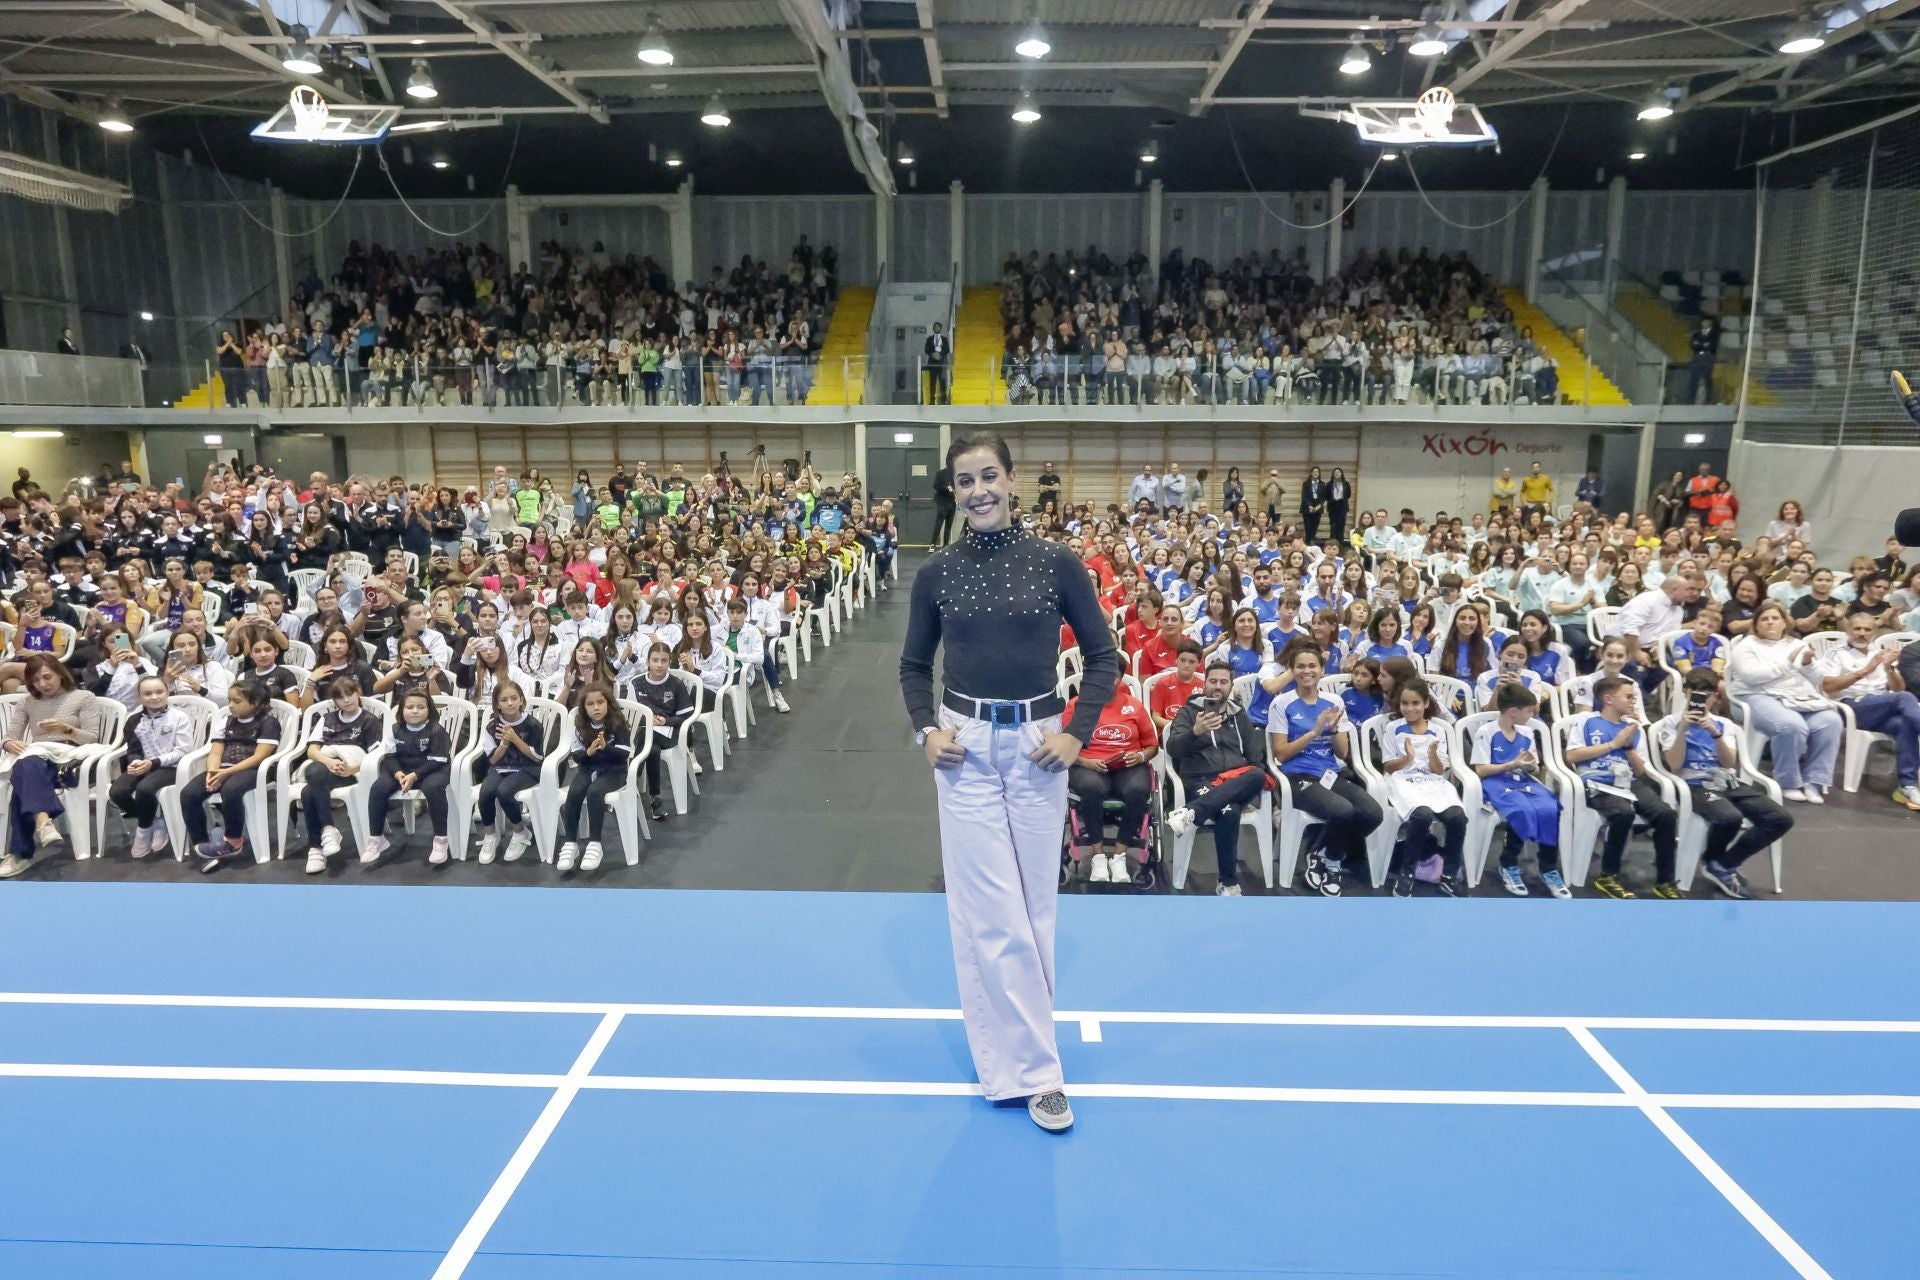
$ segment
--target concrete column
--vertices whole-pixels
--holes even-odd
[[[292,297],[293,289],[290,233],[286,195],[284,191],[269,184],[268,188],[269,210],[269,223],[273,230],[275,278],[278,292],[272,316],[275,321],[283,319],[288,300]],[[315,258],[318,263],[318,245],[314,245]]]
[[[694,253],[693,210],[694,179],[689,175],[677,190],[675,203],[669,210],[672,270],[677,284],[681,285],[697,279]]]
[[[1627,510],[1640,510],[1651,492],[1653,460],[1657,439],[1658,419],[1641,424],[1636,462],[1635,486],[1632,503],[1626,504]],[[1622,506],[1616,502],[1615,507]]]
[[[1627,184],[1624,176],[1615,176],[1609,183],[1606,216],[1605,260],[1602,264],[1603,294],[1596,302],[1603,308],[1610,304],[1613,293],[1615,264],[1620,260],[1624,235],[1624,219]]]
[[[1813,182],[1809,211],[1808,236],[1806,243],[1814,245],[1830,244],[1830,230],[1832,226],[1832,197],[1835,184],[1834,174],[1828,171]],[[1820,273],[1822,269],[1823,255],[1816,253],[1803,254],[1806,264],[1804,286],[1811,293],[1821,289]]]
[[[1526,260],[1524,266],[1525,294],[1529,301],[1537,300],[1540,262],[1544,255],[1549,199],[1549,182],[1542,175],[1532,184],[1530,204],[1530,227]]]
[[[510,271],[517,271],[522,263],[531,264],[533,256],[533,241],[530,224],[532,203],[523,198],[517,185],[509,183],[505,195],[505,217]]]
[[[1342,238],[1343,230],[1341,212],[1346,202],[1344,177],[1335,177],[1332,182],[1329,191],[1329,216],[1331,220],[1327,226],[1326,257],[1324,276],[1331,277],[1340,273],[1343,259]]]
[[[1148,270],[1157,281],[1158,272],[1164,257],[1164,185],[1161,179],[1155,178],[1148,184],[1147,199],[1147,243],[1146,250],[1149,261]]]
[[[885,193],[875,192],[875,258],[874,267],[876,280],[884,275],[890,258],[892,226],[892,197]]]
[[[967,281],[965,257],[965,201],[963,184],[958,180],[953,180],[949,190],[950,253],[951,271],[957,275],[960,287],[964,287]]]
[[[67,211],[64,205],[54,204],[52,208],[60,282],[60,298],[63,304],[65,325],[73,329],[84,354],[117,354],[117,350],[104,352],[89,348],[81,331],[81,313],[78,298],[79,292]],[[44,154],[58,161],[63,155],[60,143],[56,115],[42,112]]]

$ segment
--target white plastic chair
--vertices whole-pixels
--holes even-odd
[[[614,815],[622,838],[623,853],[629,867],[638,864],[641,835],[651,839],[650,827],[638,801],[643,788],[639,771],[652,748],[653,717],[650,708],[636,701],[621,698],[617,703],[628,723],[628,745],[632,754],[623,784],[606,795],[605,804]],[[548,754],[534,798],[542,815],[551,815],[553,838],[539,847],[541,862],[551,863],[557,848],[557,826],[565,789],[562,784],[570,765],[571,724],[562,723],[560,751]]]
[[[273,859],[270,799],[272,771],[281,758],[297,749],[300,710],[277,698],[267,702],[265,712],[275,717],[281,732],[279,746],[259,766],[256,784],[244,798],[246,827],[256,862],[264,864]],[[230,714],[221,709],[213,719],[207,742],[183,758],[176,769],[176,783],[160,792],[160,808],[176,860],[184,861],[187,853],[182,791],[187,780],[204,773],[212,738],[217,736]],[[216,797],[209,803],[222,804]]]
[[[464,857],[465,841],[470,829],[471,808],[463,815],[454,801],[454,764],[479,741],[480,712],[478,706],[454,696],[440,695],[433,697],[436,718],[449,736],[449,846],[457,856]],[[371,830],[370,796],[373,784],[381,774],[380,764],[392,747],[398,719],[397,711],[388,717],[381,744],[369,756],[370,767],[347,793],[353,826],[365,840],[384,833]],[[416,832],[419,808],[425,803],[425,794],[417,790],[398,791],[392,799],[399,805],[404,828],[409,837]]]
[[[688,724],[698,724],[704,734],[709,755],[716,772],[724,771],[727,739],[727,728],[721,699],[694,674],[683,670],[677,670],[672,673],[687,684],[697,699],[697,709]]]
[[[327,582],[327,574],[324,569],[304,568],[291,570],[288,575],[289,582],[295,593],[295,609],[301,611],[310,611],[314,606],[314,595],[318,588]]]
[[[1252,828],[1263,882],[1270,890],[1275,884],[1273,808],[1273,791],[1262,789],[1256,802],[1244,806],[1240,816],[1240,826]],[[1186,789],[1164,748],[1155,758],[1154,767],[1163,790],[1163,811],[1186,807]],[[1195,830],[1172,837],[1172,885],[1175,890],[1184,889],[1197,835]],[[1261,768],[1267,767],[1268,757],[1265,735],[1258,732],[1258,763]],[[1284,794],[1285,784],[1281,782],[1276,785]]]
[[[1470,885],[1477,885],[1482,878],[1495,834],[1505,822],[1484,798],[1484,786],[1469,757],[1480,726],[1498,721],[1500,713],[1488,711],[1463,718],[1455,727],[1460,751],[1453,757],[1453,771],[1466,802],[1469,823],[1465,849],[1466,876]],[[1538,716],[1520,727],[1532,736],[1540,763],[1535,772],[1538,779],[1553,790],[1560,804],[1558,854],[1562,878],[1572,884],[1571,865],[1576,846],[1574,792],[1584,790],[1553,751],[1549,727]]]
[[[96,849],[105,850],[105,828],[110,807],[109,790],[113,777],[114,765],[126,756],[126,743],[122,741],[102,759],[90,795],[93,808],[93,823],[96,836]],[[212,721],[222,711],[211,700],[193,695],[169,695],[169,705],[186,713],[193,725],[193,749],[207,746]]]
[[[1677,815],[1676,884],[1684,891],[1690,889],[1704,852],[1708,828],[1706,822],[1695,815],[1691,787],[1667,768],[1663,751],[1650,744],[1653,755],[1649,765],[1673,783],[1674,805]],[[1746,748],[1745,736],[1736,730],[1724,736],[1736,755],[1736,772],[1741,782],[1761,788],[1776,805],[1782,803],[1781,789],[1775,781],[1755,768]],[[1775,841],[1769,848],[1775,893],[1782,893],[1783,841]],[[1675,719],[1677,714],[1659,722],[1665,724]],[[1658,738],[1653,729],[1647,736]],[[1730,728],[1732,723],[1720,718]]]
[[[74,786],[60,788],[63,812],[56,821],[66,821],[69,845],[76,861],[92,858],[101,829],[94,820],[94,799],[104,798],[112,760],[122,753],[127,707],[116,700],[96,695],[91,702],[98,726],[97,742],[77,748],[70,764],[77,772]],[[11,807],[11,769],[0,773],[0,856],[8,851],[12,823],[3,819]],[[24,700],[24,695],[7,695],[4,705],[9,716],[13,705]]]

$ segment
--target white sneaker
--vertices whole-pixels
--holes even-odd
[[[164,851],[169,846],[169,837],[166,828],[163,823],[156,821],[150,832],[150,852],[156,855]]]
[[[385,835],[379,835],[370,839],[363,848],[359,856],[360,862],[364,865],[376,862],[390,847],[390,841]]]
[[[44,849],[52,845],[60,843],[63,838],[56,825],[50,821],[45,821],[37,824],[34,837],[36,847]]]
[[[691,771],[694,776],[699,776],[704,774],[704,768],[700,761],[690,755],[691,765]]]
[[[556,869],[562,873],[568,873],[574,869],[579,852],[579,846],[574,841],[567,841],[560,846],[556,856]],[[515,857],[510,848],[508,861],[512,861]]]
[[[145,858],[151,853],[153,833],[151,828],[144,828],[136,831],[132,844],[131,856],[136,859]]]
[[[1808,785],[1804,789],[1806,803],[1817,805],[1824,804],[1825,800],[1820,788],[1815,785]]]
[[[523,827],[513,831],[506,847],[503,860],[510,863],[520,860],[532,843],[532,837],[530,831]]]
[[[337,827],[330,825],[322,830],[320,842],[320,851],[325,855],[330,856],[340,852],[343,845],[342,837]]]
[[[1798,788],[1788,788],[1782,790],[1782,797],[1786,800],[1801,803],[1810,803],[1808,794],[1805,790]]]
[[[495,859],[498,848],[499,840],[497,833],[489,830],[483,837],[478,850],[477,861],[481,864],[491,864]]]
[[[322,849],[309,849],[305,865],[306,874],[315,875],[324,873],[327,868],[327,857]]]
[[[1111,883],[1111,878],[1109,866],[1106,855],[1096,851],[1086,856],[1089,866],[1088,880],[1092,883]]]
[[[1195,826],[1193,810],[1183,807],[1171,811],[1166,815],[1165,824],[1169,831],[1178,836],[1190,835]]]
[[[603,861],[604,851],[602,843],[598,841],[591,841],[586,844],[579,866],[580,871],[589,872],[597,870]]]
[[[1110,856],[1111,874],[1111,882],[1117,884],[1130,884],[1133,879],[1128,857],[1125,853],[1117,853]]]
[[[1216,896],[1229,897],[1238,897],[1243,896],[1241,886],[1236,883],[1221,883],[1216,886]]]
[[[782,713],[790,713],[792,709],[788,701],[782,692],[775,690],[772,695],[772,700],[776,710]]]
[[[432,843],[428,860],[430,865],[443,865],[449,860],[449,845],[447,837],[441,836],[435,836]]]

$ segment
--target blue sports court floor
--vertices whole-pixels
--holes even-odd
[[[1920,906],[1065,898],[1060,943],[1063,1046],[1080,1126],[1053,1138],[972,1091],[939,896],[14,883],[0,896],[0,1134],[9,1173],[0,1203],[0,1277],[604,1280],[614,1277],[1155,1276],[1893,1278],[1920,1271],[1920,995]]]

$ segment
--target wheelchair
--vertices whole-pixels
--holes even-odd
[[[1131,887],[1135,892],[1151,892],[1166,881],[1163,851],[1163,815],[1161,811],[1162,788],[1155,770],[1147,826],[1147,843],[1145,860],[1133,867]],[[1072,818],[1070,812],[1062,834],[1060,884],[1063,889],[1077,883],[1093,887],[1087,876],[1087,868],[1075,858],[1072,843]],[[1103,843],[1117,837],[1122,802],[1110,799],[1103,804],[1104,819],[1101,834]],[[1115,884],[1116,889],[1128,887]]]

